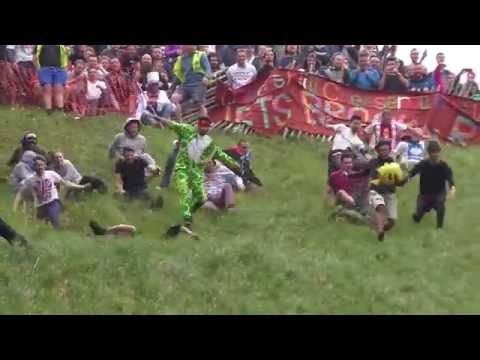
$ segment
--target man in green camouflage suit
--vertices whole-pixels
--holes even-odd
[[[197,128],[189,124],[180,123],[165,119],[160,119],[161,123],[175,132],[178,136],[180,144],[180,148],[176,162],[174,180],[180,199],[180,205],[185,227],[191,231],[192,223],[192,214],[197,210],[203,206],[207,199],[204,186],[204,170],[209,160],[214,159],[221,162],[235,172],[239,174],[240,168],[236,161],[221,150],[207,134],[210,130],[211,120],[207,117],[200,117],[197,121]],[[177,226],[177,234],[181,226]]]

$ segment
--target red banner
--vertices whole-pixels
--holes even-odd
[[[441,139],[448,140],[461,138],[462,142],[471,143],[480,142],[480,102],[469,99],[435,93],[426,94],[408,93],[391,93],[380,91],[367,91],[345,86],[314,75],[310,75],[296,71],[275,69],[266,80],[255,82],[232,92],[226,86],[219,84],[217,90],[217,101],[221,106],[211,112],[211,116],[214,121],[227,121],[237,123],[244,123],[253,127],[256,132],[269,136],[282,133],[285,128],[303,131],[310,134],[333,135],[333,131],[325,127],[325,124],[345,121],[355,114],[360,116],[365,125],[378,118],[383,110],[391,110],[396,120],[438,135]]]

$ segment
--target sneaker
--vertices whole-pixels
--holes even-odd
[[[382,242],[384,240],[384,236],[385,234],[386,233],[382,232],[380,233],[379,233],[377,237],[379,239],[377,240]]]
[[[180,225],[174,225],[170,227],[169,227],[166,233],[165,234],[166,237],[176,237],[180,232],[182,226]]]

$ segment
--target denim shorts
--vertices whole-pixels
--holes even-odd
[[[39,70],[38,75],[41,86],[50,85],[60,85],[65,86],[67,79],[67,73],[64,69],[55,67],[43,67]]]

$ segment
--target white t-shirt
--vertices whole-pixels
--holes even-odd
[[[32,190],[36,199],[35,203],[37,208],[49,203],[59,198],[57,189],[55,184],[62,182],[63,178],[57,173],[54,171],[46,170],[41,178],[36,173],[30,176],[22,181],[21,186],[26,188]]]
[[[395,156],[400,156],[400,163],[417,163],[424,159],[425,146],[424,142],[420,141],[417,146],[409,146],[409,142],[402,141],[398,143],[398,144],[394,151]]]
[[[107,88],[105,82],[97,80],[97,81],[92,83],[88,79],[87,84],[87,92],[86,96],[87,100],[97,100],[101,97],[102,93],[101,89],[106,90]]]
[[[353,134],[350,128],[343,124],[337,124],[330,126],[335,130],[336,134],[333,140],[332,150],[344,150],[350,148],[353,150],[357,150],[364,149],[365,146],[363,142],[358,136],[357,134]]]
[[[246,63],[244,67],[241,67],[237,64],[230,66],[226,73],[228,79],[231,84],[233,89],[237,89],[250,83],[256,79],[257,72],[254,66]]]

